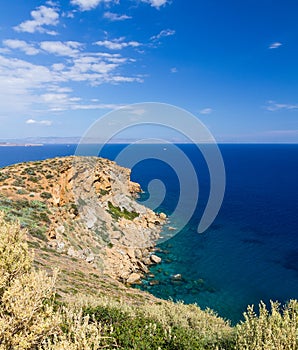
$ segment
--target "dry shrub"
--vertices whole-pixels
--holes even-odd
[[[89,316],[83,317],[81,310],[76,310],[65,307],[58,307],[54,300],[56,276],[56,271],[51,278],[44,271],[36,271],[32,266],[33,256],[29,251],[25,239],[26,231],[21,229],[18,223],[8,223],[4,220],[4,216],[0,212],[0,350],[22,350],[31,349],[56,350],[60,349],[74,350],[89,349],[96,350],[101,348],[105,338],[102,337],[100,324],[96,322],[89,322]]]
[[[237,343],[236,348],[243,350],[294,350],[298,349],[298,343],[297,339],[298,335],[298,304],[296,300],[292,300],[282,308],[278,302],[271,302],[271,311],[267,310],[266,306],[262,301],[259,305],[259,315],[256,314],[253,306],[249,306],[246,313],[244,315],[245,321],[240,323],[237,327]]]

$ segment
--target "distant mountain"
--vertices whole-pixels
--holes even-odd
[[[27,137],[29,138],[9,139],[0,139],[0,144],[23,145],[28,144],[78,144],[80,140],[80,137]]]

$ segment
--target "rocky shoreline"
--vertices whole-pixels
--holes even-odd
[[[96,270],[126,284],[137,284],[143,276],[148,273],[150,265],[160,263],[161,259],[155,253],[155,246],[163,226],[167,221],[166,215],[162,213],[156,213],[137,202],[136,199],[141,191],[140,185],[130,180],[130,170],[119,166],[110,160],[94,157],[70,157],[49,159],[44,161],[18,164],[1,169],[0,180],[4,179],[1,184],[0,189],[1,198],[12,203],[29,207],[34,205],[43,210],[40,216],[45,219],[44,226],[40,223],[40,230],[44,236],[36,236],[34,230],[29,228],[29,241],[49,248],[72,259],[84,260],[91,268]]]

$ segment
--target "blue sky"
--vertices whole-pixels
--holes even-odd
[[[107,112],[122,105],[144,102],[162,102],[176,105],[189,111],[202,120],[219,142],[298,142],[298,3],[294,0],[229,1],[173,0],[62,0],[58,1],[10,0],[0,4],[0,117],[1,125],[0,138],[14,138],[34,136],[81,136],[92,123]]]

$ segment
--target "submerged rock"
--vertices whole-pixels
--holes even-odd
[[[160,281],[156,280],[153,280],[149,281],[149,283],[150,286],[159,285],[160,283]]]
[[[182,275],[180,274],[175,274],[171,276],[171,280],[176,281],[181,281],[182,279]]]

